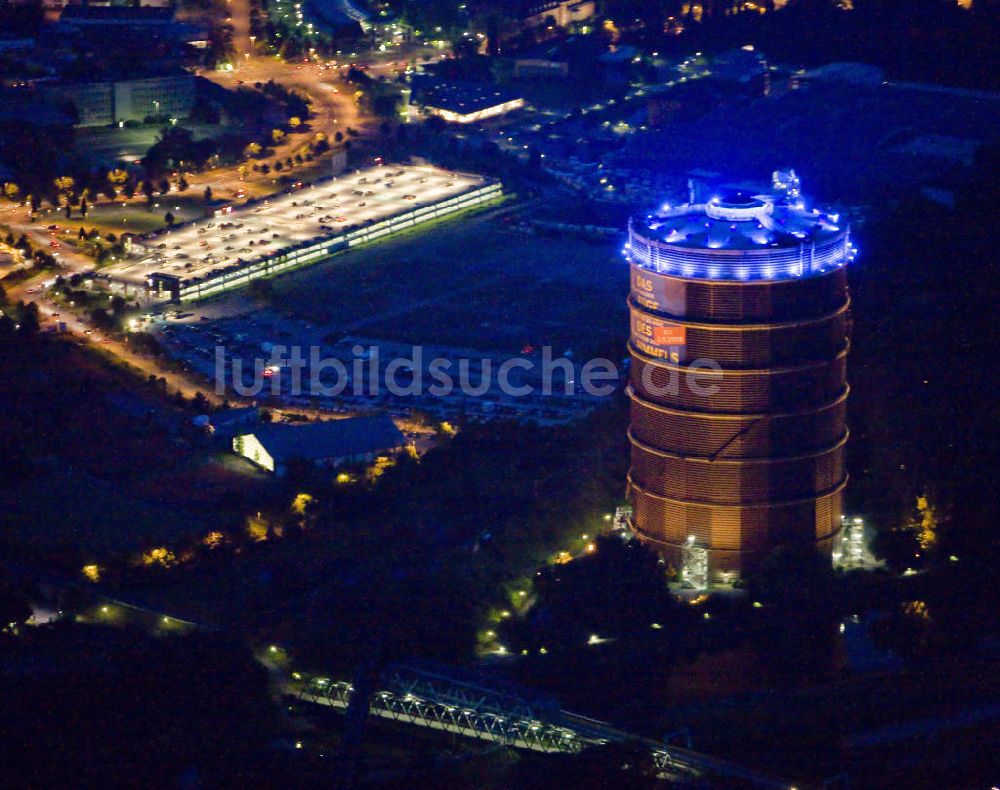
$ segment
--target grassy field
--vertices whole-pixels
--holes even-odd
[[[177,223],[185,222],[205,216],[205,204],[202,190],[191,188],[183,194],[155,195],[152,207],[148,207],[144,198],[127,202],[103,203],[91,206],[86,217],[81,217],[78,211],[74,211],[72,218],[66,219],[63,210],[47,208],[37,213],[35,223],[43,227],[55,224],[65,231],[62,235],[63,241],[74,241],[81,226],[88,231],[96,230],[104,236],[110,233],[119,234],[124,233],[141,234],[165,228],[164,216],[168,212],[173,214]]]
[[[328,262],[275,281],[274,308],[332,327],[332,339],[348,333],[404,342],[440,344],[516,353],[526,345],[552,345],[558,354],[570,348],[577,355],[622,348],[627,327],[624,299],[627,289],[627,271],[614,245],[567,238],[541,238],[513,231],[497,219],[475,216],[441,224],[339,256]]]

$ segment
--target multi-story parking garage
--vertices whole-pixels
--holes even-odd
[[[853,254],[848,232],[834,216],[782,197],[733,193],[632,219],[626,253],[631,265],[631,467],[629,479],[634,531],[697,584],[730,580],[745,572],[770,549],[781,543],[809,542],[828,552],[841,524],[842,494],[847,478],[844,465],[849,303],[845,265]]]
[[[307,185],[299,189],[217,212],[216,216],[138,238],[128,259],[100,271],[112,286],[144,292],[155,297],[194,301],[247,285],[254,279],[271,276],[322,260],[339,251],[501,198],[501,183],[473,175],[445,171],[435,167],[399,166],[374,167]]]

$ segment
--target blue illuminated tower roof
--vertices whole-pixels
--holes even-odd
[[[796,278],[819,274],[844,265],[854,257],[848,231],[840,222],[838,215],[807,207],[802,200],[782,194],[753,194],[741,191],[728,191],[714,196],[706,202],[676,206],[664,205],[657,212],[631,218],[625,254],[633,264],[660,273],[695,279],[748,280]]]

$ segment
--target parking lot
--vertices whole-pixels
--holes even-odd
[[[134,245],[132,257],[103,271],[113,279],[142,285],[152,273],[171,274],[185,279],[210,275],[214,271],[254,262],[301,243],[326,238],[369,224],[418,206],[434,204],[483,184],[484,180],[475,176],[453,173],[431,167],[401,166],[378,166],[309,185],[287,193],[218,212],[215,217],[197,221],[141,239]]]
[[[449,421],[510,419],[543,424],[570,422],[600,406],[604,399],[590,396],[578,386],[567,394],[564,374],[556,371],[551,394],[545,395],[539,371],[544,347],[572,366],[568,380],[581,381],[583,364],[597,355],[620,361],[627,318],[621,295],[627,287],[627,269],[617,251],[619,243],[527,236],[512,229],[503,216],[480,215],[420,233],[401,236],[275,279],[273,293],[265,305],[246,292],[235,291],[209,302],[179,305],[156,315],[149,328],[183,367],[215,384],[221,372],[231,396],[237,378],[246,394],[259,371],[262,391],[249,397],[281,404],[285,408],[347,413],[384,410],[396,416],[418,413]],[[458,382],[461,361],[466,359],[469,382],[490,384],[474,396],[455,386],[449,395],[432,392],[431,360],[449,361],[452,378]],[[422,362],[401,369],[396,379],[404,388],[420,376],[422,384],[414,394],[396,395],[386,386],[384,373],[391,361],[415,359],[415,346],[421,347]],[[515,387],[530,385],[532,393],[514,396],[504,392],[496,372],[515,356],[531,363],[531,369],[514,368],[510,380]],[[325,388],[341,381],[324,361],[342,362],[347,374],[343,390],[328,394],[311,387],[314,373]],[[273,349],[283,347],[287,360],[296,346],[305,362],[299,369],[271,358]],[[378,388],[372,389],[373,360],[379,361]],[[220,372],[216,368],[220,348],[227,366]],[[461,265],[456,266],[456,250],[464,251]],[[239,377],[232,361],[241,360]]]
[[[355,414],[382,409],[397,417],[411,416],[414,410],[441,419],[513,419],[543,424],[561,424],[580,418],[604,402],[606,396],[595,395],[582,388],[582,363],[564,358],[556,367],[546,390],[542,352],[526,348],[518,367],[509,371],[506,392],[496,373],[513,355],[440,345],[420,346],[360,336],[345,336],[332,343],[321,341],[322,328],[301,319],[267,310],[248,315],[207,322],[195,321],[192,313],[180,312],[152,329],[171,355],[188,370],[198,373],[217,386],[221,379],[229,393],[291,408],[313,409],[331,413]],[[433,374],[432,361],[444,368],[454,385],[443,391],[431,386],[442,381]],[[388,365],[403,362],[403,368],[390,375]],[[263,336],[275,340],[261,342]],[[463,390],[463,378],[469,382]]]

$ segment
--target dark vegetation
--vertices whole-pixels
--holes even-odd
[[[267,692],[266,670],[255,663],[247,650],[217,637],[200,635],[158,639],[142,633],[66,622],[29,630],[17,639],[0,635],[0,697],[5,701],[0,714],[0,748],[6,756],[2,772],[8,786],[135,785],[164,787],[195,780],[226,787],[260,780],[277,721]]]

